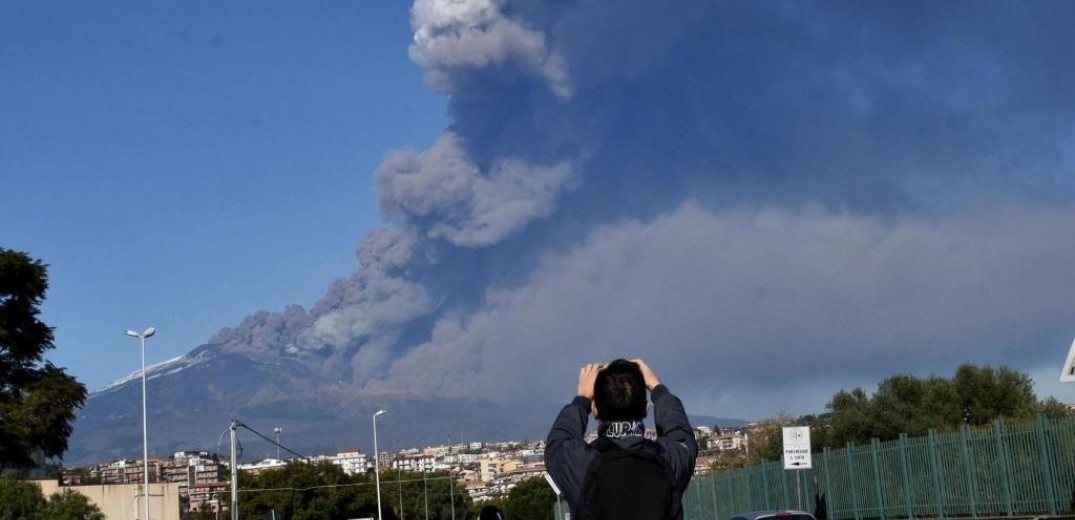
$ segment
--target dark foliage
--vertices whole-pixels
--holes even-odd
[[[87,397],[84,385],[44,359],[44,353],[54,347],[52,329],[38,319],[39,309],[48,286],[46,266],[23,253],[0,248],[0,467],[29,467],[38,464],[44,457],[60,457],[66,449],[76,411]]]

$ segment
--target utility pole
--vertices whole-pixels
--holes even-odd
[[[449,471],[450,490],[451,506],[451,516],[452,520],[455,520],[455,511],[454,504],[455,506],[454,495],[454,478],[452,469],[450,466]]]
[[[230,509],[230,516],[231,520],[238,520],[238,481],[237,458],[237,429],[240,423],[235,419],[231,419],[230,430],[231,449],[230,453],[231,465],[231,486]]]
[[[429,516],[428,499],[427,476],[427,470],[426,472],[424,457],[423,459],[423,466],[422,470],[423,480],[423,488],[425,511],[425,520],[428,520]]]

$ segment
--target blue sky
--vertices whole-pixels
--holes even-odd
[[[1033,375],[1042,394],[1074,400],[1055,380],[1075,328],[1075,81],[1074,4],[1067,2],[779,2],[685,0],[673,8],[658,0],[535,2],[527,0],[357,0],[304,5],[189,2],[177,6],[4,4],[0,9],[0,187],[0,245],[29,252],[50,265],[52,286],[42,317],[58,331],[53,359],[95,389],[138,368],[137,343],[119,332],[154,324],[150,363],[181,355],[230,326],[217,340],[225,350],[291,356],[354,389],[499,399],[569,398],[579,364],[641,355],[701,414],[747,417],[820,412],[833,393],[899,373],[950,376],[961,363],[1006,365]],[[300,303],[309,313],[260,314],[279,310]]]
[[[103,4],[7,2],[0,9],[0,170],[4,203],[0,207],[0,245],[30,253],[49,265],[50,287],[41,317],[56,329],[56,348],[48,357],[94,389],[139,368],[138,342],[119,334],[126,328],[158,327],[159,334],[148,342],[148,363],[181,355],[252,312],[291,304],[312,305],[334,278],[347,275],[357,266],[353,250],[364,234],[378,223],[371,173],[387,149],[426,146],[446,124],[444,97],[425,88],[420,69],[406,57],[411,35],[406,4],[397,0],[363,0],[304,4],[277,2],[227,5],[208,1],[148,5],[129,1]]]

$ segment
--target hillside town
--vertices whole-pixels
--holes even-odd
[[[331,455],[315,455],[304,460],[312,463],[327,462],[340,466],[346,474],[371,473],[377,465],[383,474],[393,472],[450,473],[457,484],[477,503],[504,497],[521,481],[544,475],[544,441],[522,442],[506,441],[502,442],[473,442],[380,452],[376,464],[372,456],[358,449],[347,449]],[[217,512],[226,508],[219,496],[229,488],[230,469],[227,456],[204,451],[180,451],[166,458],[149,458],[150,482],[178,483],[180,499],[188,512],[210,511]],[[746,453],[751,436],[765,427],[765,423],[751,423],[733,429],[702,426],[694,429],[701,449],[696,465],[696,475],[711,472],[715,462],[724,455]],[[144,468],[142,459],[122,459],[99,463],[87,468],[65,468],[61,478],[64,485],[120,485],[141,482]],[[280,468],[303,459],[271,457],[238,465],[238,471],[256,474]],[[647,437],[656,438],[655,430],[647,430]]]

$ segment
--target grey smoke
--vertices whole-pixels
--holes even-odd
[[[649,222],[634,221],[597,229],[573,250],[546,258],[525,286],[493,291],[485,307],[465,317],[445,316],[431,341],[398,360],[388,378],[374,387],[516,399],[532,394],[569,396],[569,378],[580,363],[623,356],[645,356],[685,393],[707,403],[750,403],[787,397],[783,409],[801,405],[787,395],[796,386],[826,385],[830,397],[841,380],[866,385],[893,373],[905,371],[948,373],[960,362],[1040,364],[1052,360],[1046,338],[1066,336],[1075,299],[1068,283],[1075,254],[1075,210],[996,209],[941,221],[909,217],[892,220],[814,210],[713,213],[690,203]]]
[[[553,211],[555,198],[572,171],[564,164],[550,166],[530,165],[516,158],[498,158],[484,171],[468,157],[454,132],[446,132],[431,149],[423,154],[406,151],[391,153],[377,170],[377,187],[382,215],[400,225],[422,233],[426,238],[443,239],[456,246],[475,247],[494,244],[534,220],[548,216]]]
[[[221,337],[231,344],[286,351],[362,389],[500,399],[567,398],[577,364],[621,356],[645,356],[694,405],[714,414],[747,416],[818,410],[835,390],[900,372],[948,374],[959,362],[1006,363],[1025,370],[1051,364],[1070,339],[1075,296],[1067,289],[1075,278],[1075,72],[1068,22],[1075,20],[1075,5],[1066,2],[1008,3],[707,2],[601,1],[417,0],[412,11],[415,39],[409,53],[433,86],[448,95],[452,124],[428,151],[391,151],[376,171],[378,203],[391,228],[374,232],[358,246],[359,270],[335,284],[309,314],[288,309],[289,319],[261,314]]]
[[[503,13],[507,2],[495,0],[452,1],[428,0],[417,0],[412,9],[412,22],[415,28],[414,43],[410,49],[410,57],[426,70],[429,83],[434,87],[445,92],[455,92],[460,71],[501,68],[542,78],[550,90],[562,97],[570,97],[570,89],[561,57],[548,49],[546,33],[536,30],[520,18],[510,18]]]

